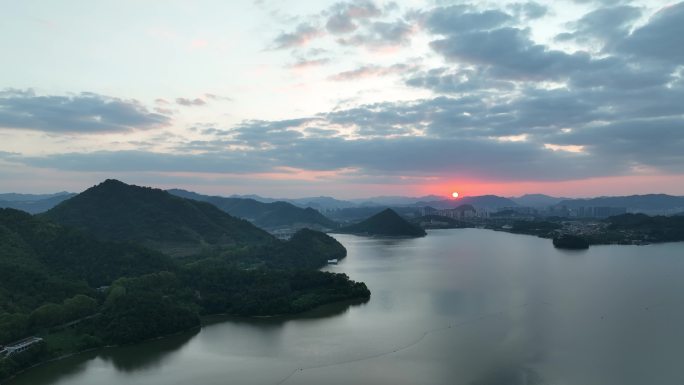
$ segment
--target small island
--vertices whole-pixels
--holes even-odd
[[[409,222],[402,217],[393,210],[388,208],[373,216],[361,222],[338,229],[337,232],[341,233],[361,235],[397,237],[422,237],[427,235],[426,231],[420,227]]]
[[[575,235],[565,234],[553,238],[553,243],[554,247],[562,249],[567,249],[580,250],[589,248],[589,242],[585,238]]]

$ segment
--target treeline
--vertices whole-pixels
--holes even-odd
[[[657,242],[661,242],[684,241],[684,216],[650,216],[643,214],[626,214],[608,218],[608,230],[615,231],[630,232],[641,235],[650,241]]]

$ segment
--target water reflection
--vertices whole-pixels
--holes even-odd
[[[107,363],[111,363],[116,370],[128,373],[139,371],[149,370],[153,368],[163,366],[171,357],[176,352],[181,349],[198,334],[199,328],[192,331],[172,336],[141,344],[121,347],[112,349],[105,349],[96,357]]]
[[[504,366],[484,373],[482,377],[469,383],[469,385],[543,385],[544,382],[539,374],[534,370],[530,368],[522,368],[511,366],[510,367]]]
[[[295,315],[289,315],[265,317],[245,317],[229,316],[225,315],[221,316],[214,316],[206,318],[203,323],[205,327],[226,322],[230,322],[237,325],[242,325],[251,326],[268,329],[269,328],[278,328],[289,322],[295,321],[300,323],[313,322],[323,319],[342,315],[348,313],[352,308],[365,306],[369,301],[369,299],[355,299],[353,300],[341,301],[336,303],[324,305],[307,312]]]

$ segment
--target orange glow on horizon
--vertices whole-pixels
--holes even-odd
[[[459,197],[488,195],[509,196],[517,196],[536,193],[562,197],[571,197],[619,196],[658,193],[662,193],[681,196],[684,191],[684,179],[682,175],[632,175],[628,176],[605,177],[566,181],[493,181],[459,180]],[[453,181],[437,184],[428,184],[420,186],[416,186],[415,195],[444,195],[444,191],[453,191]],[[451,198],[452,194],[446,194]]]

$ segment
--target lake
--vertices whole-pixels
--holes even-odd
[[[346,273],[353,279],[366,282],[373,295],[369,302],[361,304],[336,304],[294,319],[273,318],[259,319],[217,318],[198,331],[133,346],[100,350],[40,366],[8,383],[12,385],[217,384],[412,384],[517,385],[530,384],[577,385],[684,384],[684,243],[637,246],[592,246],[589,250],[576,252],[556,250],[548,239],[475,229],[430,231],[428,237],[417,239],[378,239],[344,235],[334,235],[348,249],[348,258],[326,270]]]

